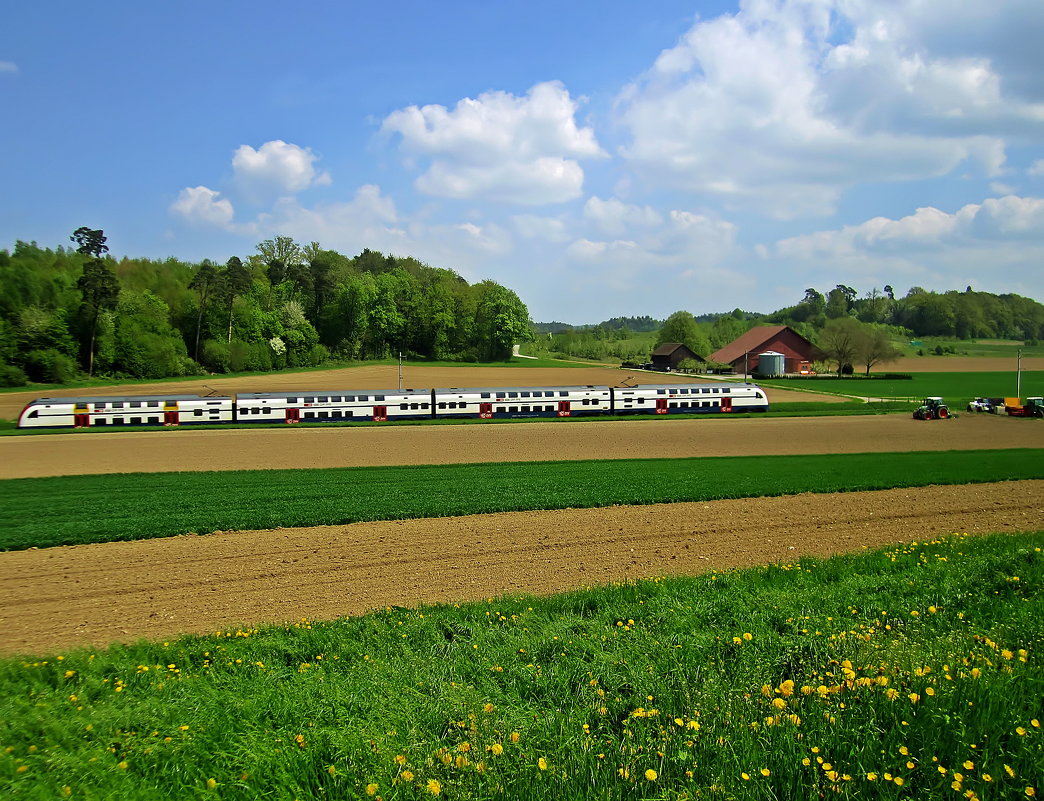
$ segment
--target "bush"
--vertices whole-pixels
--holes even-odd
[[[25,386],[28,382],[28,378],[24,370],[14,365],[0,364],[0,387],[12,387]]]
[[[218,340],[207,340],[203,343],[201,361],[205,368],[213,372],[224,373],[231,371],[237,371],[236,367],[232,365],[231,350],[229,345]]]
[[[48,383],[68,383],[74,381],[80,374],[79,367],[73,358],[55,349],[48,349],[31,351],[26,355],[25,364],[25,372],[32,381]]]

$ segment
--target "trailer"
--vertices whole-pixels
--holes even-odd
[[[1016,397],[1004,398],[1004,404],[1006,411],[1009,416],[1020,417],[1033,417],[1040,418],[1044,417],[1044,398],[1040,397],[1031,397],[1024,400]]]

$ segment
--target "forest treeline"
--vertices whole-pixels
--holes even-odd
[[[471,361],[508,359],[514,344],[530,337],[528,309],[513,291],[491,280],[470,284],[452,270],[431,267],[411,257],[395,257],[368,250],[351,258],[313,242],[303,246],[284,236],[261,242],[248,258],[232,257],[223,264],[110,257],[103,232],[81,227],[71,237],[78,247],[47,248],[19,241],[13,251],[0,250],[0,386],[20,386],[28,381],[66,383],[90,374],[119,378],[146,378],[318,366],[329,360],[382,359],[401,353],[410,358]]]
[[[922,337],[961,339],[991,338],[1034,342],[1044,339],[1044,305],[1020,295],[977,292],[970,289],[937,293],[913,286],[903,297],[897,297],[891,286],[870,289],[861,296],[854,288],[840,284],[825,293],[810,287],[797,303],[766,315],[737,309],[722,314],[694,316],[685,310],[674,313],[666,320],[649,322],[651,318],[615,318],[596,325],[572,328],[561,324],[545,324],[543,337],[538,339],[539,347],[553,353],[598,360],[647,361],[652,346],[667,342],[682,342],[704,358],[757,325],[786,324],[826,351],[837,351],[836,341],[855,338],[870,343],[862,359],[877,360],[886,340],[915,340]],[[639,332],[657,330],[656,338],[636,336]]]

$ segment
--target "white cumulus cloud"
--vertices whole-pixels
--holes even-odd
[[[576,125],[575,115],[579,105],[559,82],[535,84],[523,98],[499,90],[460,100],[452,110],[442,105],[411,106],[391,113],[382,123],[382,132],[401,136],[401,149],[406,156],[430,158],[430,165],[416,181],[417,189],[430,195],[461,199],[482,199],[530,205],[561,202],[581,195],[584,174],[578,160],[606,156],[596,140],[593,129]]]
[[[170,211],[190,223],[210,225],[229,229],[232,224],[234,216],[234,208],[229,200],[221,197],[220,193],[205,186],[183,188],[177,198],[170,206]]]
[[[1044,134],[1044,105],[1006,94],[1004,77],[984,51],[990,43],[967,41],[962,52],[940,52],[928,33],[929,15],[906,16],[907,4],[880,0],[750,0],[741,3],[739,12],[696,23],[675,46],[663,52],[650,70],[621,93],[616,108],[631,139],[621,152],[642,176],[725,200],[734,207],[760,210],[781,218],[833,213],[842,191],[860,182],[912,180],[948,175],[964,165],[988,177],[999,174],[1005,161],[1006,137]],[[995,4],[990,9],[1014,19],[1029,12],[1023,3],[1013,12]],[[936,0],[923,0],[942,17],[955,14]]]
[[[251,202],[262,202],[276,197],[292,195],[312,186],[331,183],[329,173],[317,171],[315,165],[318,157],[311,149],[279,140],[272,140],[255,149],[249,145],[242,145],[236,149],[232,161],[235,187]]]

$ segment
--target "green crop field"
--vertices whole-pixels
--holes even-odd
[[[980,482],[1011,479],[1044,478],[1044,449],[911,453],[728,457],[649,460],[627,460],[223,472],[129,474],[13,479],[0,482],[0,550],[167,536],[184,533],[349,523],[367,520],[420,518],[537,509],[577,508],[821,492]]]
[[[856,376],[843,378],[819,377],[804,379],[765,379],[757,381],[761,386],[851,395],[858,397],[921,398],[928,396],[943,396],[953,408],[963,408],[969,400],[975,397],[1003,397],[1016,395],[1016,376],[1014,371],[998,372],[915,373],[908,379],[866,379]],[[1021,397],[1044,395],[1044,371],[1023,371],[1021,377]]]
[[[808,559],[763,568],[589,589],[545,599],[511,597],[474,604],[380,611],[361,618],[212,633],[208,636],[0,661],[0,793],[5,798],[218,799],[533,799],[776,799],[1027,798],[1044,791],[1044,733],[1041,722],[1044,693],[1044,533],[953,537],[820,561]]]

